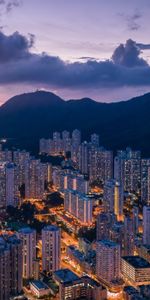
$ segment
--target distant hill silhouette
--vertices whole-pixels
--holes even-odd
[[[37,142],[40,137],[50,137],[54,131],[60,131],[67,130],[71,131],[76,128],[80,129],[83,135],[83,139],[89,138],[90,134],[94,132],[100,134],[101,144],[108,148],[115,150],[125,148],[127,145],[137,149],[141,149],[144,156],[150,156],[150,93],[134,98],[130,100],[116,103],[102,103],[86,98],[79,100],[73,100],[65,101],[59,97],[52,93],[43,91],[36,91],[38,92],[24,94],[13,97],[0,107],[0,137],[5,137],[10,138],[11,144],[22,148],[32,149],[37,147]]]

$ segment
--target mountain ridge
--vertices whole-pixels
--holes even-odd
[[[38,91],[31,93],[27,93],[13,97],[3,104],[0,108],[0,137],[13,138],[17,139],[21,141],[30,140],[37,142],[40,137],[50,137],[54,131],[60,131],[67,130],[71,131],[76,128],[80,129],[83,135],[83,139],[88,139],[91,133],[95,132],[99,134],[102,145],[113,150],[124,148],[130,146],[137,149],[141,149],[144,155],[150,156],[150,93],[124,101],[110,103],[100,102],[88,98],[64,100],[60,97],[50,92]],[[30,150],[30,143],[24,143],[20,142],[19,148],[24,147]]]

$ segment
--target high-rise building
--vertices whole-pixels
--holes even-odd
[[[97,149],[99,146],[99,135],[95,133],[91,135],[91,141],[92,145],[96,147]]]
[[[119,221],[120,222],[116,222],[112,225],[111,226],[109,233],[109,238],[113,241],[119,244],[120,244],[121,254],[121,256],[123,252],[124,242],[123,238],[124,234],[124,223]]]
[[[54,143],[52,139],[46,139],[42,138],[41,140],[40,138],[40,142],[39,149],[40,147],[39,152],[40,154],[44,154],[55,155],[58,153],[55,153]]]
[[[88,171],[89,179],[91,183],[94,181],[98,180],[99,179],[98,175],[99,175],[97,171],[97,163],[98,153],[98,149],[94,144],[90,143],[89,143],[88,160]]]
[[[41,138],[39,142],[39,153],[42,154],[48,154],[49,152],[48,144],[48,140],[44,138]]]
[[[78,129],[74,129],[76,130],[73,130],[72,134],[72,138],[71,153],[71,157],[74,162],[78,164],[78,157],[79,147],[81,143],[81,133]]]
[[[150,284],[150,263],[141,257],[137,256],[125,256],[121,258],[121,271],[124,281],[130,282],[130,284],[134,286],[134,287],[142,285],[146,285]],[[137,299],[136,297],[135,299]]]
[[[134,229],[133,228],[134,232],[134,235],[138,234],[139,222],[139,208],[136,206],[134,206],[132,210],[133,225]]]
[[[6,163],[4,162],[0,162],[0,208],[2,208],[6,207]]]
[[[42,163],[41,168],[43,168],[44,180],[45,183],[50,183],[52,180],[52,165],[49,163]]]
[[[150,203],[150,159],[142,159],[141,162],[141,200],[144,205],[149,205]]]
[[[62,191],[68,189],[80,192],[80,193],[87,194],[89,193],[89,182],[87,177],[82,174],[81,175],[78,171],[74,171],[69,169],[64,169],[59,172],[60,182],[60,188]]]
[[[92,217],[93,203],[93,199],[87,196],[81,195],[79,195],[78,200],[78,218],[83,225],[88,225],[88,226],[92,224]]]
[[[116,220],[115,216],[114,214],[102,212],[102,213],[99,214],[97,218],[96,235],[97,240],[105,240],[109,239],[110,228],[111,228]]]
[[[36,159],[31,159],[26,163],[25,170],[25,196],[26,198],[30,198],[41,199],[43,196],[44,190],[45,188],[44,183],[45,178],[44,169],[43,165],[40,160]]]
[[[15,236],[7,236],[9,235],[2,236],[1,234],[0,239],[0,300],[6,300],[10,299],[10,296],[14,296],[19,294],[21,292],[22,288],[22,244],[20,240]]]
[[[19,188],[18,183],[16,170],[17,170],[14,164],[12,163],[8,163],[6,166],[6,206],[16,206],[16,201],[15,201],[19,195]]]
[[[60,300],[64,300],[75,299],[73,300],[82,299],[93,300],[97,300],[101,299],[102,300],[106,300],[107,298],[107,291],[105,287],[100,284],[96,281],[87,276],[80,277],[68,269],[61,269],[53,273],[53,278],[59,287],[59,291],[58,298]]]
[[[62,146],[62,141],[60,137],[60,133],[58,132],[54,132],[53,135],[53,140],[54,154],[57,155],[58,155],[63,151]]]
[[[97,160],[96,165],[97,179],[101,181],[103,184],[108,180],[112,179],[113,177],[113,152],[100,147],[97,153]]]
[[[39,280],[40,272],[40,259],[38,258],[34,260],[33,263],[33,276],[34,280]]]
[[[71,143],[70,132],[69,132],[65,130],[62,132],[62,139],[63,147],[63,151],[64,153],[72,151],[71,150]]]
[[[148,245],[150,245],[150,206],[144,206],[143,211],[143,244]]]
[[[119,182],[116,182],[118,181],[112,179],[112,180],[107,181],[104,186],[104,194],[103,199],[104,197],[104,203],[105,211],[110,213],[114,213],[116,216],[118,221],[121,221],[123,218],[123,198],[124,194],[123,193],[123,189]]]
[[[1,162],[0,163],[0,208],[4,208],[9,205],[14,206],[16,205],[16,199],[18,195],[18,187],[17,183],[15,170],[15,166],[13,163]]]
[[[61,179],[62,171],[60,167],[53,167],[52,174],[52,180],[55,187],[55,188],[59,190],[61,187]],[[64,186],[64,181],[62,185]]]
[[[141,163],[141,155],[140,151],[134,151],[129,148],[128,147],[125,151],[121,151],[123,150],[117,152],[117,155],[114,160],[114,178],[122,184],[125,191],[132,192],[138,192],[139,190],[140,183]]]
[[[97,241],[96,250],[96,274],[98,278],[99,279],[103,281],[107,284],[110,284],[114,282],[115,281],[120,279],[120,245],[110,240],[100,240],[102,241]]]
[[[24,150],[20,151],[21,150],[15,150],[17,151],[13,151],[13,161],[16,167],[17,179],[17,183],[20,188],[23,184],[25,184],[25,166],[27,162],[28,162],[30,158],[30,154]]]
[[[87,225],[91,225],[92,223],[92,215],[93,205],[93,201],[92,197],[86,195],[73,190],[65,190],[64,197],[64,207],[66,211],[67,211],[79,220],[82,224]]]
[[[18,235],[19,239],[22,240],[23,250],[23,278],[28,279],[33,278],[34,274],[34,262],[36,258],[36,230],[35,230],[28,227],[27,228],[23,228],[19,230]]]
[[[42,269],[50,273],[55,271],[59,269],[60,267],[60,252],[61,248],[60,243],[61,235],[60,228],[56,226],[52,225],[51,225],[44,227],[42,230]]]
[[[88,141],[84,141],[79,147],[79,170],[80,170],[82,174],[88,175],[89,173],[89,155],[90,145],[86,142]]]
[[[125,216],[124,223],[124,255],[134,255],[135,244],[134,243],[134,222],[133,218],[129,217],[130,216]]]
[[[3,150],[0,150],[0,161],[4,162],[8,162],[6,163],[10,162],[11,164],[12,160],[12,151],[11,151],[7,149]]]

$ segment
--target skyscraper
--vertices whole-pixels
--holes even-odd
[[[22,288],[22,244],[20,240],[15,236],[7,236],[9,235],[2,236],[1,234],[0,239],[0,300],[9,300],[11,295],[17,295],[21,292]]]
[[[137,192],[139,191],[140,181],[141,160],[141,155],[140,151],[134,151],[129,148],[128,147],[125,151],[121,151],[123,150],[117,152],[117,155],[114,160],[114,178],[122,184],[125,191],[132,192]]]
[[[150,245],[150,206],[144,206],[143,211],[143,244],[148,245]]]
[[[78,218],[81,222],[82,224],[87,225],[91,225],[92,223],[92,215],[93,203],[93,199],[89,197],[83,195],[79,195],[78,200]]]
[[[103,199],[104,197],[104,203],[105,211],[110,213],[114,213],[116,216],[118,221],[122,220],[123,218],[123,189],[119,182],[116,182],[118,181],[112,179],[112,180],[107,181],[104,186],[104,194]]]
[[[74,129],[76,130],[73,130],[72,135],[72,140],[71,153],[71,157],[74,162],[78,164],[78,157],[79,147],[81,143],[81,133],[78,129]]]
[[[141,162],[141,198],[142,204],[147,205],[149,205],[150,203],[150,159],[142,159]]]
[[[115,220],[115,216],[114,214],[102,212],[102,213],[99,214],[97,218],[96,235],[97,240],[105,240],[109,239],[110,228],[112,227],[116,219]]]
[[[99,279],[103,281],[107,284],[111,284],[114,281],[120,279],[120,245],[110,240],[102,240],[97,242],[96,251],[96,274],[98,278]]]
[[[88,175],[89,173],[89,153],[90,147],[88,143],[86,142],[88,141],[85,141],[80,145],[79,150],[79,170],[80,170],[82,174]]]
[[[32,278],[34,275],[34,261],[36,258],[36,232],[35,230],[28,227],[27,228],[23,228],[19,230],[18,235],[19,239],[22,240],[23,252],[23,278],[28,279]]]
[[[62,140],[63,146],[63,150],[66,154],[66,152],[71,151],[71,142],[70,133],[67,131],[65,129],[62,133]]]
[[[91,135],[91,141],[92,145],[96,147],[97,149],[99,146],[99,135],[95,133]]]
[[[53,143],[54,151],[54,155],[59,155],[60,153],[61,151],[62,153],[62,141],[60,137],[60,133],[58,132],[54,132],[53,135]]]
[[[61,248],[60,243],[61,235],[60,228],[57,228],[59,227],[53,225],[49,225],[49,226],[44,227],[42,231],[42,269],[50,273],[55,271],[59,269],[60,267],[60,252]]]
[[[0,208],[4,208],[9,205],[14,206],[15,206],[15,197],[17,197],[18,189],[17,181],[15,177],[15,166],[13,163],[1,162],[0,163]]]
[[[125,216],[124,223],[124,255],[134,255],[134,247],[135,249],[134,240],[134,222],[133,218],[129,217],[130,216]]]
[[[99,148],[99,150],[97,152],[97,160],[96,165],[97,179],[99,179],[103,184],[108,180],[112,179],[113,177],[113,152],[105,149],[103,148]]]
[[[43,197],[44,189],[44,182],[45,178],[44,169],[43,165],[39,159],[35,159],[33,158],[26,162],[25,169],[25,197],[27,198],[31,198],[40,199]]]
[[[134,206],[132,210],[133,225],[134,232],[135,236],[138,232],[139,222],[139,208],[136,206]]]
[[[0,162],[0,208],[2,208],[6,207],[6,163],[4,162]]]
[[[65,190],[64,196],[65,194],[64,201],[64,207],[66,211],[67,211],[79,220],[82,224],[87,225],[91,225],[92,223],[92,217],[93,201],[92,197],[88,196],[84,195],[86,194],[78,193],[77,191],[73,190]]]

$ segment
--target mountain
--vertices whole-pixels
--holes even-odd
[[[80,129],[83,134],[83,139],[89,138],[90,134],[94,132],[100,134],[101,144],[108,148],[115,150],[124,148],[130,146],[136,149],[141,149],[144,156],[150,156],[150,93],[129,100],[116,103],[100,103],[88,98],[86,98],[79,100],[71,100],[65,101],[53,93],[41,91],[36,91],[38,92],[24,94],[13,97],[0,107],[0,137],[5,137],[9,138],[10,144],[20,148],[24,147],[27,149],[37,148],[39,137],[50,137],[54,131],[60,131],[67,130],[71,131],[76,128]]]

